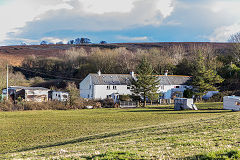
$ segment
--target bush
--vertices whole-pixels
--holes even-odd
[[[13,103],[12,102],[8,100],[9,101],[4,100],[4,101],[0,103],[0,111],[13,111],[14,110],[13,105]]]
[[[192,98],[194,94],[194,92],[190,89],[186,89],[185,91],[184,89],[183,96],[185,98]]]
[[[223,102],[223,98],[224,96],[228,96],[232,94],[231,93],[226,91],[227,92],[221,92],[213,95],[212,97],[205,101],[210,102]]]
[[[14,111],[35,110],[66,110],[79,109],[83,109],[87,106],[93,106],[93,108],[101,108],[101,104],[102,103],[91,100],[87,100],[81,99],[80,98],[75,101],[75,105],[70,105],[66,102],[55,101],[41,102],[27,102],[19,100],[14,104],[13,102],[9,101],[5,101],[1,103],[0,104],[0,111]]]
[[[130,96],[128,95],[119,95],[119,100],[122,101],[131,101],[132,100]]]
[[[112,99],[105,99],[100,101],[102,107],[105,108],[114,108],[114,100]]]

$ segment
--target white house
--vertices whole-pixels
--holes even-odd
[[[136,79],[133,71],[131,74],[103,74],[102,75],[100,71],[96,74],[89,74],[80,84],[80,95],[82,98],[97,99],[113,98],[115,100],[117,99],[119,95],[132,95],[131,86],[132,88],[131,80]],[[158,75],[160,82],[158,93],[162,93],[162,98],[165,99],[171,99],[174,93],[183,93],[185,89],[189,87],[188,85],[188,81],[190,81],[191,77],[189,76],[163,75]],[[178,96],[181,97],[181,95]]]

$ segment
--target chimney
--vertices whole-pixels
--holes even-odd
[[[131,77],[134,78],[135,78],[135,74],[133,70],[132,72],[130,72]]]
[[[168,76],[168,70],[165,71],[165,76]]]
[[[98,76],[101,76],[101,71],[100,70],[97,72]]]

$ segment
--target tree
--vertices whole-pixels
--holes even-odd
[[[69,40],[67,44],[74,44],[74,40]]]
[[[107,42],[105,41],[100,41],[100,44],[107,44]]]
[[[240,62],[240,32],[237,33],[232,35],[231,35],[228,41],[232,43],[234,43],[233,46],[233,53],[235,58],[237,62]]]
[[[144,99],[144,108],[146,105],[146,100],[147,98],[151,100],[155,99],[157,95],[158,85],[159,87],[159,81],[157,77],[153,75],[153,70],[151,64],[145,59],[147,58],[143,58],[141,62],[137,68],[136,72],[137,74],[136,80],[133,80],[134,90],[134,91],[136,94],[140,94]]]
[[[76,40],[75,38],[74,44],[78,44],[76,45],[81,44],[81,40],[82,39],[78,38]]]
[[[49,43],[46,41],[41,41],[40,45],[47,45]]]
[[[80,41],[81,44],[87,44],[91,43],[91,40],[88,38],[81,38]]]
[[[70,83],[70,81],[67,85],[66,89],[69,94],[69,98],[68,102],[69,100],[69,105],[72,107],[76,105],[77,101],[79,98],[79,91],[76,86],[74,82]]]
[[[197,58],[195,61],[195,68],[194,66],[195,72],[193,72],[193,79],[192,84],[195,94],[196,95],[202,99],[202,96],[206,94],[209,91],[216,91],[217,89],[217,87],[215,85],[223,82],[223,78],[221,78],[212,68],[214,67],[209,67],[207,68],[205,63],[205,59],[202,55],[200,50]]]

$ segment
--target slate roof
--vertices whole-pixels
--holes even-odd
[[[130,74],[129,75],[127,74],[101,74],[100,76],[97,74],[90,74],[91,78],[93,84],[98,85],[131,85],[131,82],[132,78]]]
[[[49,90],[49,89],[41,87],[30,87],[16,86],[10,86],[9,89],[13,89],[20,90],[18,89],[31,90]]]
[[[101,74],[100,76],[97,74],[90,74],[92,82],[95,85],[131,85],[131,82],[132,78],[130,74]],[[187,85],[190,80],[191,82],[191,77],[189,76],[183,76],[171,75],[167,76],[163,75],[157,75],[160,81],[160,85]]]

